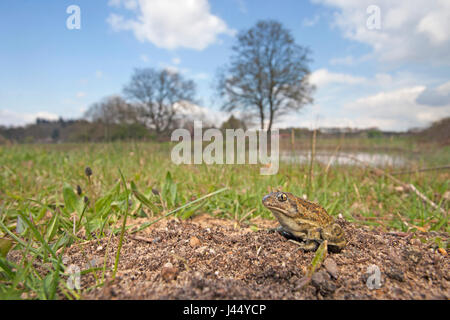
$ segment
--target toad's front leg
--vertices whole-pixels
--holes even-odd
[[[299,241],[291,239],[287,240],[298,245],[299,247],[299,249],[301,249],[305,251],[316,251],[319,245],[319,243],[318,242],[313,240]]]
[[[289,231],[283,227],[281,226],[276,227],[278,228],[271,228],[267,230],[270,233],[277,232],[284,237],[288,239],[292,239],[294,240],[298,239],[298,237],[294,235]]]

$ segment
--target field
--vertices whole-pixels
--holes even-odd
[[[261,202],[262,197],[270,191],[278,188],[319,203],[333,216],[342,218],[356,227],[364,225],[375,228],[380,232],[427,233],[426,239],[444,253],[447,248],[446,238],[441,235],[449,232],[447,213],[449,209],[449,170],[418,171],[417,169],[448,165],[450,148],[429,144],[420,144],[408,138],[386,139],[319,139],[315,143],[313,152],[316,156],[325,151],[337,157],[339,153],[362,150],[403,157],[405,161],[402,167],[383,167],[381,171],[366,163],[356,161],[344,164],[325,163],[317,161],[302,163],[280,163],[279,173],[272,176],[259,175],[259,165],[174,165],[170,158],[172,143],[138,143],[23,145],[0,146],[0,254],[0,298],[76,299],[104,284],[108,277],[114,279],[120,272],[120,258],[122,245],[129,242],[132,235],[145,234],[152,226],[153,221],[171,216],[182,220],[195,218],[206,214],[216,219],[226,219],[233,229],[246,228],[253,232],[261,231],[261,220],[274,218]],[[67,287],[63,255],[69,247],[99,239],[103,242],[112,237],[118,242],[111,263],[81,270],[82,275],[90,274],[95,280],[91,287],[78,290]],[[311,150],[311,141],[304,138],[291,147],[286,140],[282,145],[285,150]],[[15,259],[5,259],[6,254],[15,255]]]

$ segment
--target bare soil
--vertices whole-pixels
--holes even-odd
[[[296,244],[289,241],[277,233],[268,233],[264,228],[277,226],[275,221],[256,220],[260,230],[254,232],[249,226],[235,226],[232,221],[216,219],[208,216],[201,216],[188,221],[173,219],[165,220],[138,234],[125,234],[116,280],[111,281],[111,271],[106,274],[107,283],[102,287],[94,288],[95,282],[94,274],[82,275],[81,284],[83,288],[93,288],[84,295],[83,299],[450,299],[449,259],[444,249],[437,250],[432,238],[439,237],[444,241],[448,241],[448,235],[435,233],[416,233],[386,232],[354,225],[339,218],[338,222],[345,229],[349,243],[340,253],[329,253],[325,261],[312,277],[311,282],[305,282],[305,276],[315,253],[301,251]],[[118,237],[112,237],[108,246],[108,238],[74,245],[66,251],[66,264],[103,266],[105,255],[108,270],[112,270],[118,243]],[[368,289],[367,282],[372,275],[366,271],[373,264],[381,271],[381,287],[377,289]],[[101,271],[97,271],[97,277],[101,278]]]

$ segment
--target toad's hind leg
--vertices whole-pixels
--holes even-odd
[[[313,251],[317,250],[318,247],[321,240],[320,238],[321,228],[316,228],[314,229],[309,229],[307,232],[306,236],[299,240],[304,240],[302,241],[295,241],[299,239],[297,238],[298,239],[288,240],[295,243],[301,248],[299,249],[301,249],[305,251]]]

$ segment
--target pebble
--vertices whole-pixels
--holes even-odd
[[[410,240],[410,244],[415,245],[420,245],[421,243],[421,241],[420,240],[416,238],[413,238]]]
[[[406,250],[406,255],[408,259],[410,259],[413,263],[417,264],[421,259],[422,257],[422,253],[419,251],[412,249]]]
[[[173,263],[168,262],[162,267],[161,272],[161,277],[166,281],[170,281],[175,279],[177,275],[178,269],[171,264]]]
[[[203,246],[198,248],[195,250],[195,251],[201,254],[203,254],[208,248],[207,246]]]
[[[201,245],[201,241],[196,237],[194,236],[190,239],[189,243],[191,247],[196,247]]]
[[[326,258],[324,262],[324,266],[328,273],[335,279],[337,279],[338,275],[338,268],[336,263],[333,259],[329,258]]]
[[[402,270],[395,268],[390,268],[386,273],[389,278],[402,282],[405,281],[404,274]]]
[[[391,260],[393,262],[398,265],[401,265],[402,263],[402,261],[400,257],[399,252],[398,254],[395,250],[391,249],[390,249],[389,253],[389,257]]]
[[[161,240],[161,238],[159,237],[157,237],[153,239],[152,242],[155,243],[162,241]]]
[[[314,287],[316,287],[323,296],[327,295],[334,292],[336,290],[336,286],[330,279],[329,275],[324,271],[321,271],[314,273],[311,278],[311,282]]]

